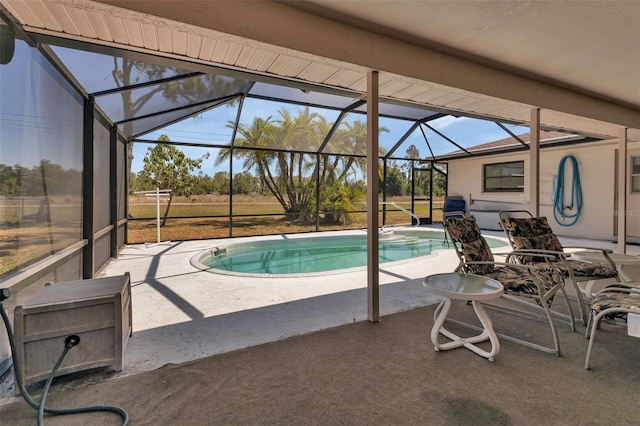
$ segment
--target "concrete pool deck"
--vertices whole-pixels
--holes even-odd
[[[126,348],[123,371],[119,375],[129,375],[158,368],[169,363],[177,364],[213,355],[367,319],[367,277],[365,269],[323,276],[262,278],[221,275],[199,270],[190,264],[190,259],[201,251],[216,245],[222,240],[201,240],[151,245],[131,245],[123,248],[117,259],[110,261],[99,276],[111,276],[130,272],[132,282],[133,334]],[[440,299],[423,288],[422,279],[427,275],[452,271],[459,262],[453,250],[438,250],[430,256],[380,266],[380,315],[383,322],[386,315],[436,303]],[[560,238],[563,244],[616,249],[616,245],[605,241],[594,241]],[[275,236],[237,238],[233,241],[255,240],[285,237]],[[628,254],[640,254],[640,246],[628,246]],[[502,237],[502,232],[483,231],[483,235]],[[428,229],[441,230],[441,226],[435,225]],[[508,250],[497,248],[493,252],[503,252]]]
[[[122,374],[127,375],[158,368],[168,363],[180,363],[208,356],[367,319],[367,280],[366,269],[322,276],[259,277],[246,277],[217,274],[197,269],[189,262],[193,256],[217,244],[222,240],[201,240],[150,245],[130,245],[122,249],[117,259],[111,261],[98,276],[111,276],[130,272],[132,282],[133,334],[127,346]],[[380,316],[386,315],[432,304],[439,298],[425,291],[421,280],[428,274],[451,271],[458,263],[454,250],[440,250],[427,257],[383,265],[380,269]],[[237,242],[282,237],[275,236],[236,238]]]

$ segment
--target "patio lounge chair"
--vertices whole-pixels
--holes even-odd
[[[497,334],[502,338],[540,350],[560,356],[560,347],[554,320],[555,313],[550,309],[555,295],[560,290],[565,296],[566,306],[569,313],[568,318],[572,331],[576,331],[571,308],[567,300],[562,279],[554,268],[538,268],[509,262],[509,253],[505,262],[496,262],[492,253],[473,216],[460,215],[459,217],[445,217],[444,226],[451,239],[460,262],[455,271],[486,276],[500,282],[504,288],[504,297],[521,305],[522,309],[511,309],[504,307],[492,306],[511,313],[548,321],[554,341],[554,347],[542,346],[532,342],[502,334]]]
[[[618,276],[616,265],[608,255],[613,250],[579,246],[563,246],[553,231],[545,217],[535,217],[529,212],[524,210],[499,211],[500,223],[512,248],[517,251],[518,255],[511,257],[520,263],[533,266],[542,265],[547,268],[550,260],[548,256],[552,256],[551,263],[557,268],[564,280],[570,281],[575,290],[582,323],[587,325],[587,307],[592,299],[591,284],[587,284],[583,287],[579,286],[581,282],[590,283],[598,280],[614,278]],[[569,259],[572,255],[563,249],[582,249],[596,251],[601,251],[607,263],[606,265]]]
[[[585,364],[585,369],[590,369],[590,359],[596,330],[600,328],[600,320],[605,317],[611,320],[627,322],[629,313],[640,315],[640,282],[635,283],[622,283],[619,285],[613,285],[606,288],[595,294],[591,302],[586,335],[589,340]]]

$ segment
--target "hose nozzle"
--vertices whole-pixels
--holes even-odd
[[[70,335],[64,340],[65,348],[69,349],[75,346],[80,343],[80,337],[76,335]]]

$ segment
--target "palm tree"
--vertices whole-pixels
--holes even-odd
[[[341,212],[345,212],[354,207],[364,195],[366,187],[357,178],[358,171],[366,171],[366,159],[362,157],[366,152],[366,124],[359,121],[347,123],[334,135],[339,151],[358,155],[338,155],[320,154],[320,163],[304,152],[318,147],[331,127],[325,118],[305,107],[294,117],[288,109],[283,107],[278,110],[279,118],[275,120],[255,117],[251,125],[239,124],[237,130],[239,136],[235,139],[233,148],[221,150],[216,160],[216,166],[229,159],[230,152],[236,159],[244,159],[243,166],[244,171],[255,171],[262,183],[274,196],[280,204],[289,219],[300,218],[304,220],[314,219],[315,204],[334,210],[338,208]],[[324,190],[320,200],[316,200],[316,181],[312,178],[319,173]],[[339,213],[340,219],[336,216],[324,215],[331,220],[342,220],[345,213]],[[236,123],[228,122],[227,127],[234,128]],[[354,176],[349,183],[349,175]],[[381,132],[389,129],[381,128]]]
[[[366,194],[366,186],[357,176],[358,172],[366,173],[367,123],[356,120],[352,123],[345,122],[332,138],[334,151],[353,155],[337,155],[331,156],[327,154],[322,154],[322,175],[320,180],[323,186],[321,206],[324,212],[325,220],[329,222],[348,222],[350,218],[348,211],[356,209]],[[388,132],[388,128],[380,127],[379,132]],[[378,164],[378,174],[382,175],[382,166]],[[348,176],[352,176],[351,181]]]
[[[303,151],[308,150],[310,145],[317,145],[319,137],[316,123],[320,118],[319,114],[310,112],[310,108],[306,107],[299,111],[297,117],[292,117],[288,109],[282,108],[278,111],[281,118],[275,122],[277,126],[277,139],[279,147],[287,152],[278,151],[277,171],[283,191],[287,194],[292,212],[298,213],[309,209],[313,198],[315,185],[309,177],[308,173],[313,163]]]

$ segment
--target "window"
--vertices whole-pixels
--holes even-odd
[[[631,193],[640,193],[640,156],[631,156]]]
[[[524,192],[524,161],[515,161],[502,163],[486,164],[483,167],[483,192]]]

